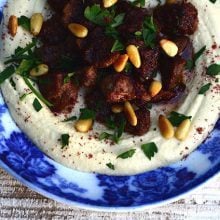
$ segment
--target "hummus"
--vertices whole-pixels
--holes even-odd
[[[195,70],[195,76],[189,88],[188,94],[175,111],[192,117],[192,124],[189,136],[185,141],[180,142],[174,138],[170,140],[165,140],[161,135],[157,126],[158,116],[160,112],[165,110],[166,106],[158,107],[154,107],[151,111],[152,117],[152,122],[150,130],[146,135],[140,137],[124,134],[120,143],[114,145],[107,141],[99,141],[97,137],[104,131],[107,131],[105,127],[97,123],[94,126],[93,130],[86,134],[76,132],[72,122],[63,122],[64,115],[56,116],[42,103],[43,108],[40,112],[36,112],[32,105],[35,95],[31,93],[22,101],[18,98],[29,91],[29,90],[22,78],[14,74],[13,79],[16,84],[16,91],[8,80],[2,85],[2,90],[5,100],[8,105],[12,116],[19,126],[40,149],[56,161],[66,166],[80,171],[119,175],[129,175],[143,172],[161,167],[180,160],[194,150],[208,135],[214,126],[219,117],[220,107],[220,84],[214,79],[206,75],[206,67],[213,63],[220,63],[220,30],[219,26],[220,16],[220,2],[212,3],[208,0],[199,1],[197,0],[189,0],[195,5],[199,12],[199,27],[197,31],[193,36],[193,40],[195,51],[197,51],[206,45],[207,49],[197,64]],[[46,18],[49,14],[49,10],[46,5],[46,0],[11,0],[5,8],[4,13],[5,15],[3,27],[3,37],[0,57],[1,63],[7,57],[14,53],[16,46],[24,46],[31,41],[32,36],[26,32],[20,27],[16,36],[13,40],[7,33],[7,22],[10,15],[14,15],[18,16],[25,15],[29,17],[36,12],[42,12]],[[150,160],[146,157],[141,149],[141,145],[150,142],[154,142],[158,147],[158,153]],[[125,159],[117,158],[118,155],[131,149],[136,149],[136,153],[131,158]],[[62,134],[70,134],[69,145],[63,149],[59,140]],[[209,82],[213,83],[211,89],[204,95],[198,95],[199,88]],[[79,98],[78,102],[70,116],[79,115],[79,109],[83,107],[82,93]],[[115,170],[110,169],[105,165],[109,163],[114,164]],[[2,63],[1,70],[4,68]],[[149,1],[151,4],[155,1]]]

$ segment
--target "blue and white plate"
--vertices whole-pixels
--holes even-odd
[[[220,169],[220,119],[217,123],[213,131],[201,146],[186,158],[180,162],[142,174],[130,176],[111,176],[78,172],[65,167],[52,160],[39,150],[14,123],[9,113],[8,108],[4,102],[0,94],[0,166],[10,174],[27,186],[45,196],[64,203],[86,209],[112,211],[130,211],[139,210],[151,206],[160,205],[174,200],[213,177]],[[0,12],[0,21],[3,15]],[[0,0],[0,3],[4,2]]]

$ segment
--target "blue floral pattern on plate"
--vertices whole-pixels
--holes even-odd
[[[14,123],[10,115],[1,95],[0,96],[0,166],[23,183],[32,189],[48,197],[65,203],[74,205],[83,208],[111,211],[141,209],[139,208],[160,204],[183,194],[204,182],[208,179],[217,174],[220,169],[220,119],[217,123],[212,133],[201,146],[184,160],[166,167],[157,169],[152,171],[137,175],[129,176],[111,176],[96,174],[83,173],[69,169],[53,161],[39,150]],[[201,166],[195,166],[195,161],[201,162]],[[0,21],[3,15],[0,12]]]

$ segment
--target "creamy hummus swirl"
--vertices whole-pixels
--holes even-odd
[[[117,145],[113,145],[109,142],[97,140],[98,134],[107,130],[103,125],[96,123],[93,130],[87,134],[76,133],[72,122],[63,123],[64,116],[54,116],[48,108],[43,103],[43,109],[39,112],[35,111],[32,104],[35,97],[33,94],[29,95],[22,101],[18,98],[29,91],[29,90],[21,77],[17,75],[13,76],[16,86],[16,91],[8,80],[2,85],[2,90],[5,100],[8,105],[12,116],[19,126],[38,147],[56,161],[68,167],[81,171],[120,175],[127,175],[139,173],[157,168],[171,163],[180,160],[195,149],[207,136],[212,129],[219,117],[220,107],[220,84],[206,75],[206,67],[213,63],[220,63],[220,30],[219,26],[220,16],[220,2],[213,4],[208,0],[191,0],[199,12],[199,27],[196,33],[192,36],[195,51],[197,51],[206,45],[207,49],[206,53],[202,56],[195,69],[195,76],[188,90],[188,96],[183,100],[175,111],[192,116],[192,124],[189,136],[184,142],[179,142],[174,138],[170,140],[166,140],[161,136],[157,125],[158,115],[162,110],[166,110],[166,106],[159,107],[155,107],[151,110],[152,118],[152,124],[149,132],[145,135],[141,137],[134,137],[124,133],[121,143]],[[10,15],[14,15],[18,16],[25,15],[30,17],[35,12],[42,12],[46,18],[50,14],[45,0],[10,0],[4,10],[3,39],[1,43],[1,62],[4,62],[5,58],[14,53],[14,49],[18,46],[24,46],[31,41],[31,35],[19,27],[18,34],[12,39],[7,32],[7,22]],[[158,147],[158,153],[150,160],[144,155],[141,149],[141,144],[155,142]],[[62,134],[70,134],[70,142],[68,147],[61,149],[61,144],[59,140]],[[117,158],[117,155],[131,149],[136,149],[136,152],[132,158],[124,159]],[[204,95],[198,95],[198,91],[202,85],[206,84],[212,81],[212,88]],[[83,105],[83,91],[78,100],[79,102],[70,115],[79,115],[79,110]],[[105,165],[110,162],[115,165],[115,170],[110,169]],[[147,3],[155,3],[153,0]],[[1,69],[5,68],[2,63]]]

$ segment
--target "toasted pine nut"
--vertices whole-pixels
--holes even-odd
[[[155,96],[161,91],[162,87],[162,83],[160,81],[154,80],[155,81],[151,81],[153,82],[151,83],[149,88],[149,92],[152,98],[153,97]]]
[[[30,25],[31,33],[35,36],[36,36],[40,33],[43,23],[43,19],[44,21],[43,15],[40,13],[36,13],[32,15],[30,21]]]
[[[131,62],[136,68],[140,68],[141,66],[141,59],[140,54],[138,48],[134,45],[129,45],[129,47],[128,45],[126,49],[127,53],[127,54]]]
[[[13,38],[15,35],[16,35],[18,26],[18,20],[16,16],[12,15],[11,17],[10,15],[8,26],[9,32]]]
[[[127,100],[124,104],[124,111],[127,118],[127,119],[132,126],[137,126],[137,117],[135,112],[130,102],[128,101]]]
[[[123,106],[118,104],[119,105],[113,105],[111,108],[112,112],[116,114],[121,113],[123,111],[124,107]]]
[[[48,73],[49,69],[49,67],[45,64],[41,64],[31,70],[30,73],[31,76],[36,77],[44,75]]]
[[[122,54],[124,55],[120,55],[118,59],[114,64],[115,65],[113,65],[116,72],[122,72],[124,69],[126,65],[128,60],[128,55],[126,54]]]
[[[104,8],[108,8],[112,6],[117,3],[118,0],[103,0],[103,4]]]
[[[178,52],[178,48],[176,44],[173,42],[169,40],[165,39],[164,39],[160,41],[160,45],[161,47],[167,55],[171,57],[175,57],[176,56]]]
[[[68,29],[72,32],[72,34],[79,38],[85,38],[88,34],[88,29],[84,26],[80,24],[76,23],[72,23],[68,25]]]
[[[174,128],[170,121],[164,116],[162,115],[159,116],[159,120],[158,122],[161,134],[165,139],[169,139],[173,137],[174,137]]]
[[[92,127],[93,123],[93,120],[91,119],[86,119],[84,120],[78,120],[75,124],[75,129],[79,132],[83,133],[87,133]]]
[[[178,140],[183,141],[186,139],[189,133],[191,125],[191,123],[190,119],[185,119],[179,126],[176,131],[175,134],[175,136]]]

